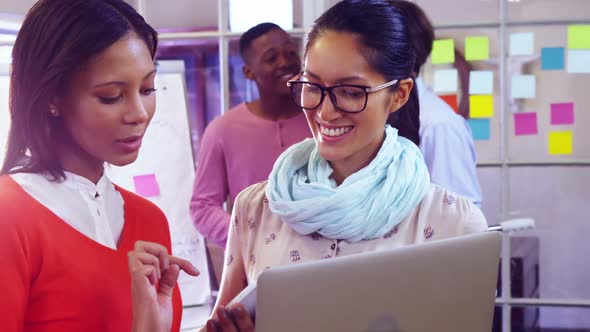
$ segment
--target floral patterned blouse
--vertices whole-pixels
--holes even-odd
[[[308,235],[301,235],[293,230],[270,211],[265,193],[267,182],[261,182],[242,191],[237,198],[231,218],[231,224],[225,256],[225,264],[218,303],[224,305],[234,297],[248,284],[256,280],[262,271],[271,267],[337,257],[372,251],[390,249],[473,233],[482,232],[487,229],[487,223],[480,209],[467,199],[456,195],[440,187],[433,185],[420,203],[408,217],[381,238],[352,243],[345,240],[338,240],[326,238],[316,233]]]

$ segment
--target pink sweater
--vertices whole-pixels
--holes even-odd
[[[230,220],[230,215],[222,208],[228,196],[232,205],[238,193],[250,185],[266,180],[278,156],[290,146],[301,141],[307,137],[311,137],[311,133],[303,113],[292,118],[284,120],[273,121],[261,118],[251,113],[245,104],[240,104],[209,124],[202,138],[197,159],[197,169],[193,195],[190,208],[194,223],[199,231],[206,239],[224,247],[227,238]]]

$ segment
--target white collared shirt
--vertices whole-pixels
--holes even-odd
[[[27,193],[72,227],[84,235],[101,244],[112,249],[117,249],[117,244],[122,232],[124,221],[124,200],[113,184],[106,175],[102,176],[96,184],[85,178],[65,171],[66,179],[60,182],[51,181],[49,177],[42,174],[20,173],[10,175]]]

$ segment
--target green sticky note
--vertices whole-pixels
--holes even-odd
[[[431,54],[432,63],[434,64],[455,63],[454,40],[452,39],[442,39],[440,40],[435,40],[433,44],[433,48]]]
[[[571,131],[565,131],[561,132],[549,132],[549,155],[571,155],[573,150],[572,144],[573,136]]]
[[[568,28],[568,49],[590,49],[590,25],[570,25]]]
[[[466,60],[470,61],[481,60],[485,60],[489,59],[489,37],[466,37],[465,42],[465,56]]]

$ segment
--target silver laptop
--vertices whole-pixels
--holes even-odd
[[[443,331],[464,332],[491,331],[501,240],[501,234],[494,232],[443,240],[392,250],[362,254],[323,261],[270,269],[262,273],[257,281],[256,302],[256,332],[323,331],[386,332]]]

